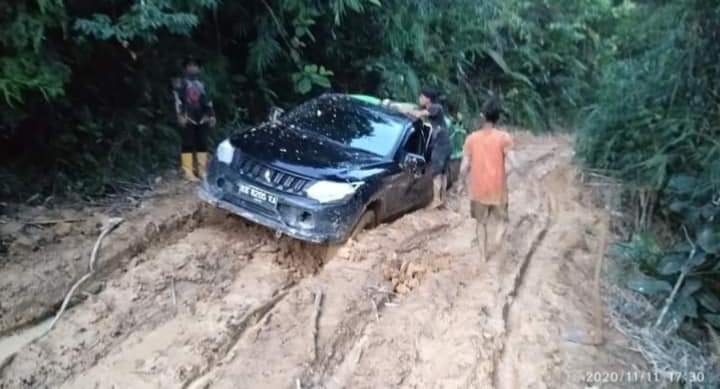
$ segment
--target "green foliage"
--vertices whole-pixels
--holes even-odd
[[[381,6],[380,0],[338,0],[330,2],[330,7],[334,16],[334,21],[336,25],[340,25],[342,16],[343,17],[348,9],[359,13],[363,12],[365,8],[365,4],[379,6]]]
[[[663,250],[652,237],[641,239],[635,239],[630,243],[622,245],[620,252],[628,263],[625,282],[627,287],[647,296],[659,305],[665,303],[680,275],[684,274],[683,283],[673,303],[669,308],[664,325],[676,330],[688,320],[703,319],[716,326],[711,318],[720,312],[720,305],[715,282],[720,270],[718,259],[715,254],[705,251],[700,244],[693,250],[689,243],[684,242]],[[704,238],[698,237],[698,243]]]
[[[196,1],[191,9],[183,10],[178,1],[168,0],[155,0],[149,1],[139,0],[130,6],[129,10],[114,20],[108,14],[95,13],[89,18],[80,18],[74,21],[74,28],[81,33],[80,38],[91,37],[96,39],[105,40],[115,39],[122,42],[138,39],[150,43],[158,42],[160,32],[164,30],[172,34],[189,35],[199,22],[198,16],[195,12],[199,9],[217,7],[219,1],[213,0]]]
[[[59,0],[38,0],[34,2],[27,2],[11,8],[0,18],[0,44],[5,54],[0,60],[0,90],[4,101],[11,109],[22,103],[29,94],[40,93],[46,101],[63,95],[64,90],[63,86],[69,76],[69,68],[61,62],[55,60],[50,53],[43,53],[43,43],[49,29],[59,28],[63,30],[66,17],[63,2]],[[7,110],[0,109],[0,119],[8,116]]]
[[[61,63],[39,60],[33,53],[24,53],[14,57],[0,58],[0,92],[4,101],[10,108],[23,103],[23,95],[29,91],[38,92],[43,96],[45,100],[49,101],[64,94],[64,85],[69,76],[69,68]]]
[[[314,85],[324,88],[330,88],[331,86],[330,78],[333,74],[333,72],[326,69],[322,66],[314,65],[305,65],[301,72],[292,73],[292,79],[294,83],[296,92],[300,94],[304,95],[310,92]]]
[[[169,95],[170,80],[179,75],[179,60],[188,54],[202,58],[205,79],[222,123],[212,136],[214,140],[244,123],[265,118],[269,105],[289,106],[328,90],[353,93],[364,93],[413,102],[422,86],[431,85],[442,89],[457,129],[471,124],[484,100],[491,95],[502,96],[509,114],[507,120],[542,130],[560,122],[559,117],[583,104],[583,93],[590,88],[596,59],[607,55],[612,44],[598,37],[623,14],[609,1],[460,0],[451,2],[394,0],[296,0],[241,2],[210,0],[121,0],[112,2],[44,0],[20,0],[4,7],[8,12],[0,14],[0,49],[9,54],[0,59],[0,138],[6,141],[0,151],[7,160],[0,168],[5,183],[22,182],[11,177],[33,177],[34,186],[22,186],[25,192],[77,192],[96,195],[114,191],[113,179],[122,176],[127,178],[174,164],[180,136],[172,120],[172,102]],[[38,139],[45,140],[39,158],[19,152]],[[459,151],[466,132],[453,130],[453,143]],[[2,196],[18,195],[17,185],[5,184]]]
[[[661,302],[670,294],[667,285],[675,285],[684,274],[683,287],[670,309],[667,322],[675,329],[685,322],[697,323],[702,319],[719,328],[718,315],[720,286],[716,281],[720,270],[720,150],[720,92],[718,56],[720,52],[717,36],[720,7],[715,1],[684,0],[673,2],[626,2],[622,8],[625,15],[613,36],[614,54],[602,68],[596,90],[592,94],[594,102],[586,110],[586,120],[578,133],[578,155],[590,167],[603,170],[636,188],[656,193],[658,214],[676,231],[675,242],[665,245],[658,250],[636,240],[625,246],[622,252],[636,264],[634,279],[627,284]],[[682,232],[687,227],[689,237]]]

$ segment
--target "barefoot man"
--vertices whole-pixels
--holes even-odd
[[[508,220],[508,203],[507,176],[505,166],[506,157],[511,166],[515,165],[510,149],[513,143],[512,138],[507,132],[497,129],[496,124],[500,115],[500,108],[498,102],[490,99],[483,107],[483,122],[480,128],[467,137],[464,146],[464,154],[461,165],[461,182],[466,182],[470,203],[471,216],[476,220],[476,240],[481,249],[481,259],[486,262],[488,258],[488,248],[487,241],[488,229],[491,225],[496,231],[494,245],[498,248],[503,238]]]

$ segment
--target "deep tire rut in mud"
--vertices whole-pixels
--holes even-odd
[[[518,270],[514,272],[511,278],[510,287],[508,291],[503,294],[502,315],[502,320],[504,324],[504,331],[503,342],[495,359],[495,366],[493,370],[492,388],[498,388],[503,387],[500,383],[500,371],[497,367],[504,359],[507,346],[505,340],[512,336],[510,322],[510,312],[523,285],[523,281],[537,248],[541,245],[547,234],[547,233],[553,222],[553,210],[552,201],[550,195],[543,191],[545,199],[543,203],[544,213],[544,221],[537,232],[533,236],[529,248],[518,265]],[[542,210],[536,211],[539,215]]]
[[[277,303],[287,295],[287,290],[283,290],[268,301],[255,308],[244,316],[240,321],[231,325],[231,334],[227,342],[216,350],[218,356],[216,361],[210,361],[209,367],[195,376],[189,378],[182,386],[183,389],[188,388],[195,388],[197,383],[202,381],[202,378],[207,375],[218,362],[227,358],[230,352],[237,344],[247,331],[251,327],[264,320]]]
[[[0,295],[3,301],[0,311],[0,337],[31,323],[40,321],[55,313],[68,289],[79,276],[87,272],[90,250],[99,230],[98,226],[107,222],[109,216],[100,215],[89,218],[85,225],[73,226],[81,231],[74,236],[68,237],[69,242],[51,243],[45,249],[18,254],[13,261],[1,263],[0,272],[11,274],[16,277],[0,277]],[[96,274],[88,282],[90,290],[101,288],[105,278],[110,274],[127,263],[128,259],[181,239],[199,224],[204,216],[204,208],[196,202],[178,198],[173,203],[160,201],[150,202],[147,208],[135,211],[133,223],[127,223],[117,228],[106,240],[102,247]],[[152,207],[161,207],[160,211],[156,210],[148,211]],[[78,300],[72,300],[71,304],[76,304]]]
[[[466,197],[453,193],[447,209],[422,209],[368,231],[341,246],[328,247],[302,243],[285,237],[277,239],[273,232],[199,204],[189,193],[182,196],[188,218],[165,224],[173,203],[157,204],[157,215],[129,217],[126,230],[120,232],[118,242],[128,242],[154,230],[150,222],[164,225],[162,233],[146,234],[145,243],[109,262],[98,280],[104,286],[84,295],[48,335],[23,348],[0,368],[0,388],[84,388],[107,387],[158,388],[345,388],[428,387],[471,388],[578,387],[576,375],[561,375],[560,370],[577,371],[579,362],[604,358],[611,361],[610,351],[564,345],[557,337],[567,326],[584,329],[591,321],[583,304],[585,297],[574,281],[592,273],[592,254],[585,243],[599,227],[599,211],[582,202],[573,174],[569,140],[562,138],[544,138],[521,134],[517,142],[522,174],[511,174],[511,228],[502,248],[485,264],[479,260],[477,247],[473,246],[474,223],[469,217]]]

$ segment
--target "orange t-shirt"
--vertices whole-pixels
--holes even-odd
[[[492,128],[475,131],[467,137],[464,146],[464,154],[468,159],[470,169],[469,174],[469,193],[471,200],[490,205],[499,205],[507,202],[507,190],[505,166],[505,157],[508,150],[513,144],[512,138],[507,132]]]

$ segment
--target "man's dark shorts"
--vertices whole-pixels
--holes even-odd
[[[489,221],[500,223],[507,222],[509,218],[508,207],[508,203],[493,205],[489,205],[481,203],[480,202],[471,200],[470,203],[470,212],[472,217],[480,223],[486,223]]]
[[[431,157],[432,173],[434,177],[440,174],[447,173],[449,163],[452,151],[448,130],[445,129],[438,133],[434,142]]]
[[[189,122],[185,128],[181,128],[182,134],[182,153],[207,152],[208,150],[208,131],[206,125],[196,125]]]

